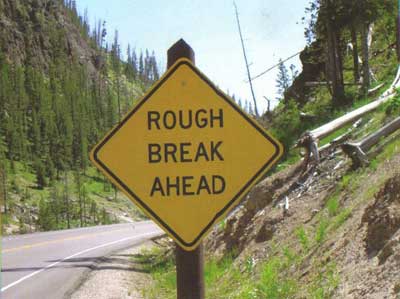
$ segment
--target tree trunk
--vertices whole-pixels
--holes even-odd
[[[2,166],[2,169],[0,169],[1,173],[1,179],[2,189],[3,201],[2,199],[4,206],[4,212],[6,215],[8,211],[7,202],[7,184],[6,171],[5,166]]]
[[[84,188],[84,193],[82,194],[83,198],[83,225],[86,226],[86,199],[87,201],[86,196],[86,191]]]
[[[120,77],[119,79],[120,74],[119,73],[115,76],[117,76],[117,94],[118,110],[118,122],[122,121],[121,120],[121,109],[120,92]]]
[[[369,53],[368,38],[369,24],[363,24],[362,27],[361,31],[362,49],[363,72],[363,85],[362,90],[364,95],[367,95],[370,85],[370,78],[369,57]]]
[[[65,173],[64,182],[64,200],[66,207],[66,211],[67,227],[69,230],[70,226],[70,207],[69,192],[68,188],[69,188],[68,184],[68,180],[67,173]]]
[[[397,18],[397,22],[396,27],[397,30],[396,35],[396,46],[398,62],[400,62],[400,6],[399,8],[398,7],[399,11]],[[400,5],[400,3],[398,4]]]
[[[351,30],[351,34],[353,49],[353,63],[354,67],[353,71],[354,81],[356,83],[358,83],[360,79],[359,68],[359,57],[357,39],[357,33],[355,24],[353,24]]]
[[[80,174],[78,169],[77,172],[77,187],[79,204],[80,222],[80,227],[83,227],[83,201],[81,189],[81,179]]]
[[[328,67],[328,73],[329,79],[332,83],[332,98],[334,106],[342,106],[345,102],[342,65],[340,51],[340,46],[338,33],[335,29],[335,25],[333,21],[329,18],[327,22],[327,37]]]

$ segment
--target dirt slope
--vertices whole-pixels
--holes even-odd
[[[225,222],[215,229],[207,241],[207,252],[221,256],[229,250],[233,250],[238,254],[237,263],[243,264],[250,255],[257,263],[267,260],[272,256],[280,256],[284,248],[289,248],[297,254],[300,260],[299,265],[288,268],[286,274],[296,279],[304,289],[298,291],[298,298],[308,298],[307,288],[329,271],[329,267],[334,267],[334,274],[338,282],[329,292],[332,298],[397,298],[400,290],[400,146],[397,140],[393,154],[381,157],[382,162],[375,166],[357,170],[351,170],[351,162],[341,154],[332,155],[323,161],[308,179],[299,185],[300,165],[295,165],[260,182],[249,194],[241,207],[236,210]],[[284,213],[283,204],[289,201],[289,210]]]

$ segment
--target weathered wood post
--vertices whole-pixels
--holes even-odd
[[[205,292],[204,283],[204,254],[203,245],[201,242],[198,247],[192,251],[185,251],[178,245],[176,245],[176,264],[177,286],[177,299],[204,299]],[[168,70],[179,58],[188,58],[194,65],[195,61],[195,54],[192,48],[182,39],[181,39],[173,45],[167,52],[167,66]]]

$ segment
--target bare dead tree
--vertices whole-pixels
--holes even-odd
[[[235,2],[233,2],[234,8],[235,6],[235,11],[238,28],[239,33],[242,47],[245,62],[248,78],[250,87],[254,104],[254,108],[257,119],[258,118],[260,117],[257,106],[257,104],[253,87],[251,77],[249,66],[246,53],[243,37],[241,29],[238,11],[237,6]]]
[[[362,46],[362,56],[363,66],[362,64],[363,70],[363,85],[362,89],[364,94],[366,95],[370,86],[370,78],[369,57],[369,45],[368,40],[369,24],[362,24],[361,36]]]
[[[265,96],[264,97],[267,102],[267,112],[270,113],[271,112],[270,108],[271,104],[271,100],[269,99]]]

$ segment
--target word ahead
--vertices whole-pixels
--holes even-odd
[[[151,218],[156,222],[182,247],[187,250],[193,250],[214,224],[231,210],[234,206],[279,158],[282,152],[281,145],[266,132],[215,86],[187,60],[181,59],[169,69],[166,73],[123,119],[92,151],[91,159],[101,171]]]

